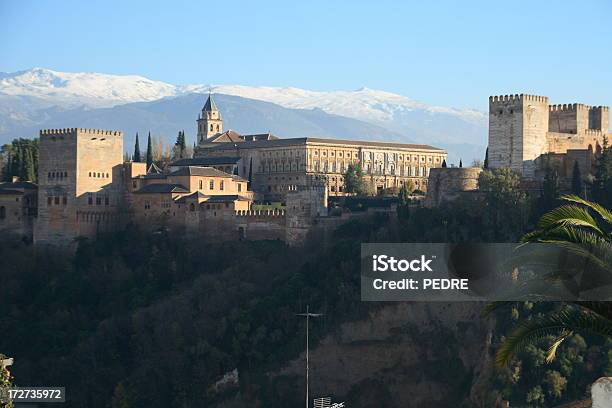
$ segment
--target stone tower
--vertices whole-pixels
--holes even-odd
[[[69,242],[74,238],[80,236],[90,237],[101,231],[112,228],[116,223],[116,215],[121,202],[123,147],[123,134],[119,131],[74,128],[64,129],[40,130],[40,141],[38,209],[38,218],[35,226],[34,237],[35,242]]]
[[[489,98],[489,168],[509,168],[528,178],[534,177],[536,167],[535,159],[547,151],[547,135],[549,123],[549,102],[548,97],[522,94],[517,95],[493,96]]]
[[[197,138],[198,136],[198,144],[215,135],[223,132],[223,122],[219,111],[213,99],[211,94],[209,94],[208,98],[197,121],[198,127]]]

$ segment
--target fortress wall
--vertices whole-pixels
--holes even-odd
[[[549,131],[554,132],[575,134],[589,128],[589,113],[590,107],[586,105],[573,103],[575,104],[561,104],[549,106]]]
[[[425,201],[425,205],[429,207],[437,206],[444,201],[451,201],[456,198],[458,194],[463,192],[474,191],[478,189],[478,179],[483,170],[477,167],[475,168],[435,168],[431,169],[429,179],[429,187]]]

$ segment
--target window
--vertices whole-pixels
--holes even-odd
[[[105,196],[104,202],[105,200],[105,205],[109,205],[109,197],[107,196]]]
[[[201,179],[199,182],[199,189],[202,190],[203,188],[203,182]]]
[[[59,205],[60,204],[60,200],[59,196],[55,196],[57,197],[54,197],[54,203],[55,205]]]
[[[102,203],[102,197],[100,195],[96,195],[96,205],[101,205]]]
[[[222,179],[220,182],[220,190],[224,190],[224,182]]]
[[[209,184],[209,188],[210,190],[214,190],[214,180],[210,180]]]
[[[135,181],[133,181],[132,185],[135,190],[137,187],[137,182]]]
[[[242,190],[242,183],[238,183],[237,186],[238,193],[239,192],[243,191]]]
[[[48,197],[47,200],[47,204],[49,207],[52,203],[52,197]]]
[[[150,209],[150,203],[149,201],[145,201],[144,204],[144,209],[146,210]]]
[[[6,217],[6,210],[5,206],[0,206],[0,219],[5,219]]]
[[[210,127],[210,131],[211,131],[215,130],[213,128],[213,124],[211,124]]]

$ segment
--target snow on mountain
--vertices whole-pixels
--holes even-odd
[[[177,96],[189,93],[203,93],[212,92],[271,102],[287,108],[304,109],[320,109],[328,113],[379,123],[391,121],[396,114],[418,110],[434,114],[442,113],[458,117],[466,121],[477,124],[484,124],[485,116],[482,112],[427,105],[398,94],[365,88],[353,91],[313,91],[290,87],[275,87],[232,85],[175,85],[153,80],[138,75],[114,75],[95,73],[69,73],[40,68],[34,68],[29,70],[6,74],[0,73],[0,93],[16,96],[32,96],[65,104],[69,106],[82,105],[93,107],[109,107],[132,102],[152,101],[166,97]]]
[[[176,99],[170,106],[180,106],[179,98],[192,94],[212,92],[218,94],[240,97],[244,106],[250,105],[246,99],[271,103],[287,109],[294,109],[325,113],[335,117],[316,116],[318,120],[329,120],[335,122],[333,129],[347,129],[342,119],[348,118],[378,127],[362,126],[359,132],[354,125],[355,135],[367,130],[378,137],[380,128],[389,130],[387,139],[391,140],[399,135],[407,141],[437,145],[456,152],[457,156],[479,158],[483,155],[486,142],[487,115],[479,111],[428,105],[394,93],[366,88],[352,91],[314,91],[290,87],[246,86],[242,85],[208,85],[204,84],[176,85],[150,79],[136,75],[112,75],[96,73],[69,73],[40,68],[12,73],[0,73],[0,135],[13,133],[22,128],[40,126],[44,123],[53,123],[57,118],[70,122],[61,112],[65,111],[78,112],[117,107],[134,103],[144,103]],[[196,111],[184,113],[196,116]],[[248,129],[254,133],[262,129]],[[326,132],[331,135],[330,128],[326,127]],[[66,122],[66,128],[73,125]]]
[[[72,106],[84,105],[92,107],[108,107],[126,103],[157,100],[165,97],[177,95],[177,87],[163,82],[151,80],[141,76],[131,75],[111,75],[95,73],[72,73],[60,72],[42,68],[34,68],[29,70],[6,74],[0,74],[0,94],[15,96],[29,96],[57,102],[57,105]]]

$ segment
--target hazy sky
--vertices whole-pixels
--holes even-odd
[[[11,72],[37,66],[65,71],[91,71],[120,74],[137,74],[172,83],[199,83],[292,86],[317,90],[356,89],[364,86],[396,92],[427,103],[486,110],[489,94],[536,93],[550,96],[553,103],[577,102],[612,105],[612,1],[431,1],[277,1],[58,1],[0,0],[0,71]]]

